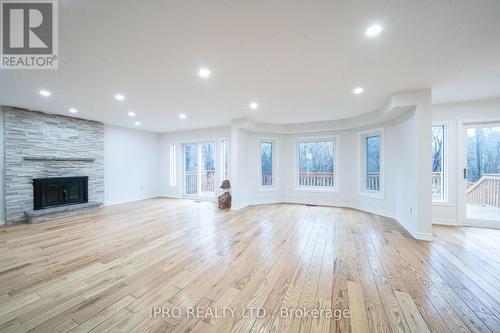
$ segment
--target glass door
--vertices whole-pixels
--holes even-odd
[[[186,196],[207,198],[214,198],[215,192],[215,143],[207,143],[184,144],[184,193]]]
[[[463,171],[463,205],[466,224],[487,227],[500,228],[500,124],[478,124],[468,125],[464,127],[465,161],[463,161],[465,167]]]

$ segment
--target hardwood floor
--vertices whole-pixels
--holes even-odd
[[[35,225],[20,225],[0,228],[0,332],[105,332],[186,332],[435,332],[500,332],[500,231],[471,228],[435,227],[435,242],[414,241],[397,223],[387,219],[348,209],[294,205],[267,205],[251,207],[238,212],[221,212],[212,204],[170,199],[154,199],[110,207],[93,214]],[[293,309],[316,309],[321,314],[295,312],[296,317],[289,316]],[[342,311],[345,316],[337,320],[328,309]],[[265,316],[251,315],[250,310],[264,308]],[[199,311],[200,317],[187,314],[190,307]],[[181,316],[171,316],[176,308],[185,311]],[[154,315],[156,310],[172,311],[168,314]],[[221,316],[222,309],[230,309],[235,312]]]

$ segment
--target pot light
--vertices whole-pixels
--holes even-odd
[[[120,94],[116,94],[115,97],[115,99],[119,101],[123,101],[125,99],[124,95]]]
[[[382,30],[383,29],[381,25],[377,24],[376,24],[367,28],[366,33],[365,31],[366,36],[371,37],[372,37],[376,36],[380,34]]]
[[[363,93],[364,91],[365,90],[361,87],[358,87],[353,90],[354,94],[357,94],[358,95]]]
[[[180,115],[179,113],[179,118],[182,119],[186,119],[187,118],[186,114],[181,113]]]
[[[255,102],[251,102],[249,105],[250,109],[255,110],[259,107],[258,103]]]
[[[71,108],[70,107],[69,112],[75,114],[78,112],[77,109],[73,108]]]
[[[128,111],[128,116],[131,117],[135,117],[136,113],[132,111],[130,111],[129,113]]]
[[[40,95],[44,97],[48,97],[51,96],[51,92],[46,90],[41,90],[39,93]]]
[[[135,126],[139,126],[142,124],[138,121],[137,121],[135,122],[134,123]]]
[[[211,71],[209,69],[205,68],[201,68],[198,73],[198,75],[202,78],[206,78],[210,77],[211,73]]]

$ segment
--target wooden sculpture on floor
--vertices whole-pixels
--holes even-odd
[[[219,188],[223,189],[224,193],[219,196],[218,199],[218,208],[223,209],[230,209],[231,207],[231,203],[232,199],[229,190],[231,188],[229,180],[224,180]]]

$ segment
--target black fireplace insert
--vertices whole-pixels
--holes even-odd
[[[38,210],[46,208],[83,203],[88,202],[88,176],[82,177],[66,177],[44,178],[33,179],[34,201],[34,210]]]

